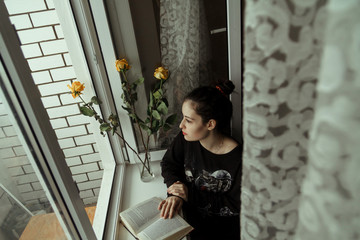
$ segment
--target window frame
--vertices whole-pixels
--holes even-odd
[[[237,87],[236,91],[231,95],[231,100],[233,104],[233,109],[238,109],[238,111],[234,111],[233,113],[231,131],[232,129],[232,136],[240,141],[242,138],[242,91],[241,93],[242,85],[242,74],[243,70],[242,57],[242,43],[241,39],[242,21],[242,17],[241,12],[243,8],[243,1],[237,1],[227,0],[227,24],[228,44],[229,78]]]
[[[70,53],[73,59],[73,66],[78,77],[93,79],[94,84],[86,87],[94,89],[98,97],[103,100],[101,111],[104,116],[108,116],[112,112],[117,112],[123,132],[123,136],[134,149],[138,150],[131,120],[122,106],[122,89],[118,87],[121,83],[120,75],[116,72],[114,62],[117,57],[111,35],[104,1],[90,0],[61,0],[53,2],[58,13],[60,24],[68,28],[63,30],[67,40],[72,42],[68,45]],[[97,212],[94,221],[94,231],[89,222],[77,190],[65,161],[56,161],[63,154],[53,155],[61,151],[52,129],[46,132],[53,133],[50,137],[44,130],[49,129],[42,124],[35,132],[32,141],[36,142],[36,138],[42,139],[49,137],[50,141],[42,141],[40,145],[44,152],[51,150],[56,152],[47,153],[46,158],[50,162],[47,177],[51,182],[51,189],[57,190],[56,196],[61,210],[67,220],[62,224],[66,226],[73,238],[78,239],[115,239],[119,224],[118,217],[121,205],[123,186],[127,162],[134,164],[136,156],[130,149],[124,149],[117,147],[122,145],[117,136],[107,136],[113,156],[105,156],[104,169],[104,176],[101,186],[98,203],[102,210]],[[227,0],[228,30],[229,76],[237,86],[241,86],[241,59],[241,2]],[[121,50],[132,62],[134,76],[141,76],[141,65],[132,20],[130,8],[128,0],[119,0],[117,4],[121,5],[119,15],[119,27],[121,31]],[[25,79],[32,83],[29,69],[13,65],[15,75],[28,71],[28,77],[16,80],[25,93],[24,97],[37,91],[36,85],[23,87]],[[13,54],[17,54],[17,64],[21,62],[27,66],[19,46],[7,45]],[[32,104],[27,100],[21,99],[23,105],[17,108],[25,109],[34,115],[35,106],[26,106]],[[241,109],[241,90],[237,94],[233,94],[232,98],[235,108]],[[164,150],[150,152],[152,161],[160,160],[166,151]],[[241,139],[241,126],[233,124],[233,132],[236,138]],[[235,111],[233,122],[241,122],[241,111]],[[29,126],[39,126],[39,119],[35,117],[34,122],[28,122]],[[46,166],[47,164],[43,156],[42,165]],[[1,11],[6,10],[5,6],[0,6]],[[50,146],[46,143],[51,143],[56,146]],[[5,64],[10,60],[4,59]],[[61,162],[66,165],[57,164]],[[17,35],[12,37],[17,39]]]

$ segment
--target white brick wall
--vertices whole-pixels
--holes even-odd
[[[77,174],[89,172],[99,170],[97,163],[91,163],[89,164],[85,164],[77,166],[71,167],[70,168],[71,171],[73,175]]]
[[[14,14],[25,13],[36,11],[46,10],[46,6],[44,1],[42,0],[5,0],[5,4],[10,15]]]
[[[84,135],[86,136],[82,136],[76,137],[74,138],[77,145],[82,145],[95,143],[95,139],[94,139],[93,135]]]
[[[33,27],[32,26],[29,16],[26,14],[22,15],[18,15],[10,17],[10,20],[12,24],[14,24],[16,29],[19,30],[29,28]]]
[[[77,156],[90,153],[93,152],[93,149],[91,145],[83,145],[85,146],[80,146],[72,148],[63,149],[64,153],[66,158],[70,157]],[[86,169],[85,166],[84,169]],[[96,170],[98,170],[97,168]]]
[[[21,156],[26,155],[25,151],[23,147],[24,146],[19,146],[17,147],[13,147],[13,150],[17,156]]]
[[[35,27],[46,26],[56,24],[60,23],[59,22],[59,20],[55,10],[51,10],[49,11],[40,12],[32,13],[31,12],[30,17],[34,26]]]
[[[68,138],[64,139],[59,139],[58,141],[61,148],[63,149],[71,147],[75,147],[75,143],[73,139],[74,138]],[[69,164],[68,166],[70,166]]]
[[[23,45],[22,44],[21,48],[25,58],[29,58],[41,56],[42,54],[42,53],[38,44],[36,43],[33,44]]]
[[[15,135],[17,135],[15,130],[13,126],[9,126],[7,127],[3,127],[3,130],[7,137],[17,136]]]
[[[37,58],[29,59],[28,62],[31,71],[36,71],[60,67],[64,66],[65,64],[61,55],[54,55],[52,56],[46,56]]]
[[[90,154],[81,156],[81,158],[83,162],[84,163],[88,163],[100,161],[101,158],[100,157],[99,153],[93,153],[95,154]]]
[[[21,42],[21,44],[33,43],[42,41],[51,40],[55,39],[56,37],[52,27],[44,27],[40,28],[36,28],[18,31],[18,35]]]
[[[49,41],[40,43],[41,48],[44,54],[47,55],[59,53],[63,53],[68,52],[67,46],[65,41],[64,39],[60,39],[60,40]]]
[[[69,127],[55,130],[55,132],[57,136],[59,139],[64,138],[66,138],[81,135],[87,134],[86,129],[84,126],[78,126],[74,127]]]
[[[94,181],[89,181],[81,183],[78,184],[79,189],[80,191],[94,188],[102,186],[101,185],[101,180],[92,180]]]
[[[63,128],[68,126],[67,122],[66,122],[65,118],[57,118],[59,119],[54,119],[50,120],[51,126],[52,124],[53,129]]]
[[[86,174],[80,174],[78,175],[73,175],[73,180],[77,183],[84,182],[89,180]]]
[[[0,156],[5,159],[7,158],[14,157],[15,155],[14,151],[13,150],[8,148],[9,149],[0,149]]]
[[[61,104],[58,96],[50,96],[48,97],[42,97],[42,101],[45,108],[55,107],[56,106],[60,106]]]
[[[63,68],[59,68],[51,70],[50,71],[51,74],[54,81],[64,80],[69,79],[75,79],[76,77],[73,67],[65,67]],[[70,94],[69,96],[71,96]]]
[[[34,79],[35,84],[39,84],[48,83],[52,82],[52,81],[49,71],[43,71],[41,72],[36,72],[32,73],[33,81]]]
[[[12,176],[24,175],[24,171],[23,170],[20,166],[15,166],[17,167],[8,168],[8,173]]]
[[[85,204],[96,202],[103,172],[95,140],[88,127],[91,118],[80,115],[78,104],[82,101],[78,98],[73,99],[67,86],[71,81],[76,80],[76,76],[59,21],[54,7],[53,0],[5,0],[5,4],[9,12],[11,22],[15,25],[21,44],[21,48],[32,72],[32,76],[42,97],[43,106],[46,109],[55,132],[60,146],[63,150],[66,162],[73,174],[74,181],[83,184],[81,195]],[[16,132],[6,117],[1,113],[2,109],[0,103],[0,157],[5,158],[2,163],[11,169],[11,173],[16,176],[20,192],[29,193],[23,197],[28,202],[44,201],[44,195],[38,192],[41,188],[40,183],[34,180],[34,174],[23,149],[16,139]]]
[[[74,157],[68,158],[65,159],[69,167],[70,166],[81,165],[82,163],[79,156]]]
[[[68,84],[71,85],[71,82],[69,81],[63,81],[61,82],[57,82],[41,85],[38,86],[40,92],[42,96],[46,96],[58,94],[68,92],[69,90],[67,86]],[[54,116],[49,116],[52,117]]]
[[[88,174],[89,179],[92,180],[98,179],[102,179],[103,175],[103,170],[100,171],[90,172]]]

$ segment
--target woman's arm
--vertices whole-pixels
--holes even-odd
[[[172,143],[168,150],[166,152],[160,164],[161,164],[162,175],[164,179],[164,183],[166,183],[167,187],[169,187],[174,183],[178,181],[183,182],[185,181],[184,164],[184,149],[185,139],[184,139],[182,134],[180,132],[175,138]]]
[[[160,216],[164,218],[171,218],[178,213],[182,206],[184,201],[187,201],[187,187],[182,183],[185,181],[184,164],[184,145],[185,141],[181,133],[176,136],[176,137],[170,147],[165,154],[163,158],[161,163],[162,175],[166,184],[168,188],[167,192],[168,194],[168,198],[164,200],[159,204],[158,209],[161,210]]]

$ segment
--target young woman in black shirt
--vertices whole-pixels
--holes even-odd
[[[241,159],[241,145],[228,135],[232,110],[232,104],[228,97],[235,87],[230,80],[214,87],[200,87],[194,90],[186,96],[182,106],[183,118],[179,126],[181,130],[166,153],[161,163],[162,175],[167,186],[168,198],[159,204],[160,215],[164,218],[171,218],[182,209],[186,219],[194,228],[190,235],[191,239],[240,239],[240,225],[239,221],[240,205]]]

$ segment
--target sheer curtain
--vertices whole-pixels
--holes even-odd
[[[162,62],[169,70],[170,74],[169,82],[166,87],[171,112],[177,112],[179,121],[181,117],[181,108],[183,97],[191,90],[196,87],[209,84],[209,74],[208,63],[210,59],[210,42],[205,13],[203,0],[160,0],[160,38]],[[175,126],[173,132],[164,141],[170,141],[172,136],[179,131]]]
[[[243,136],[244,140],[241,221],[241,239],[360,239],[360,176],[358,172],[360,168],[360,34],[360,2],[355,0],[309,1],[281,0],[269,1],[247,0],[245,8],[244,37],[243,120]]]

